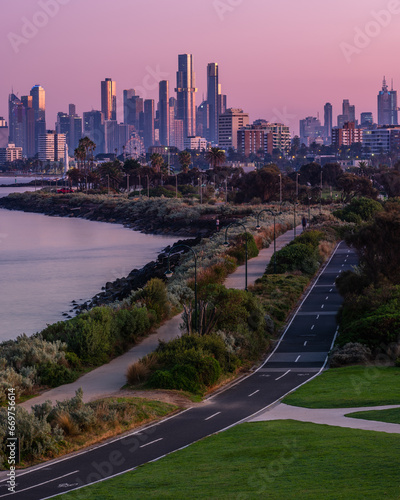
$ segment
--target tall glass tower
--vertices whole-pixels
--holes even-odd
[[[101,111],[103,112],[105,120],[117,120],[116,105],[116,82],[109,78],[107,78],[103,81],[101,81]]]
[[[218,63],[209,63],[207,66],[207,102],[209,106],[209,140],[213,143],[218,144],[218,118],[219,114],[218,109],[219,81]]]
[[[378,107],[378,125],[398,125],[397,93],[398,92],[393,90],[393,84],[392,86],[392,90],[388,90],[388,86],[384,77],[383,81],[382,88],[377,97]]]
[[[196,136],[195,92],[198,90],[195,87],[195,75],[193,69],[193,58],[192,54],[182,54],[178,56],[178,60],[177,83],[175,91],[177,92],[177,119],[183,120],[183,129],[184,137]]]
[[[35,153],[38,153],[39,149],[39,136],[45,134],[46,132],[45,107],[45,92],[44,88],[39,85],[35,85],[30,92],[30,96],[32,96],[32,106],[34,110],[35,130]]]

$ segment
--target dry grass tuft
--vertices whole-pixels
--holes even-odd
[[[134,385],[145,381],[150,374],[150,370],[148,364],[145,360],[139,360],[128,367],[126,375],[128,383],[131,385]]]

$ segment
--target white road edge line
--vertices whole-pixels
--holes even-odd
[[[291,370],[288,370],[288,371],[284,373],[284,374],[279,377],[275,379],[276,381],[282,378],[288,374]]]
[[[213,418],[221,413],[222,412],[218,412],[204,419],[206,421]]]
[[[49,483],[63,478],[79,472],[79,470],[77,470],[72,472],[71,472],[62,476],[37,484],[21,490],[17,490],[16,493],[19,493],[30,490]],[[0,498],[7,496],[10,496],[10,493],[6,493],[8,494],[2,495],[1,494]]]
[[[145,444],[140,446],[139,448],[143,448],[153,444],[162,440],[163,440],[163,438],[159,438],[159,439],[151,441],[151,442]]]
[[[247,396],[250,397],[251,397],[259,392],[260,392],[260,390],[256,390],[256,391],[249,395]]]
[[[317,279],[299,306],[295,314],[290,321],[274,349],[263,363],[252,373],[248,375],[230,387],[231,388],[239,384],[244,380],[252,376],[260,370],[268,361],[278,348],[295,317],[315,286],[319,278],[333,258],[339,247],[342,242],[339,242],[336,247],[329,260],[321,270]],[[271,407],[293,391],[315,378],[323,372],[328,360],[328,356],[327,356],[323,366],[315,375],[273,402],[255,413],[236,422],[222,429],[218,433],[223,432],[239,424],[250,420],[260,413]],[[96,484],[112,478],[117,477],[128,472],[135,470],[138,467],[133,467],[123,471],[91,483],[89,484]],[[193,407],[187,409],[164,420],[163,421],[169,420],[192,409]],[[194,443],[190,443],[170,453],[174,453],[188,447]],[[337,328],[330,350],[332,350],[339,329]],[[42,499],[43,500],[48,500],[60,495],[58,493]],[[85,487],[87,485],[83,485],[68,491],[76,491]],[[137,434],[141,431],[134,431],[123,438]],[[145,430],[154,426],[159,425],[159,423],[155,423],[144,429]],[[67,460],[71,457],[67,457],[58,461],[58,462]],[[152,460],[153,463],[166,455]],[[39,468],[49,467],[49,463],[48,463]],[[29,470],[29,473],[39,469],[38,468]],[[104,443],[98,447],[105,446],[110,443]],[[116,438],[111,442],[114,442],[122,438]],[[80,454],[85,454],[90,450],[86,450]],[[212,396],[205,400],[210,400],[214,397]],[[347,253],[351,253],[349,249]],[[317,319],[320,317],[317,314]]]

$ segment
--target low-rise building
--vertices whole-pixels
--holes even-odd
[[[16,147],[15,144],[10,143],[4,148],[0,148],[0,165],[4,165],[5,163],[10,162],[10,163],[22,159],[22,147]]]

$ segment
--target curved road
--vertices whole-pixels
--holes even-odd
[[[25,471],[17,472],[15,494],[8,493],[6,479],[0,480],[0,498],[25,499],[44,499],[129,471],[146,462],[153,461],[209,435],[226,429],[248,419],[278,400],[286,394],[317,375],[325,366],[336,332],[336,314],[341,303],[341,298],[334,286],[335,278],[343,271],[349,269],[357,263],[356,256],[345,244],[341,243],[300,306],[277,346],[261,367],[229,388],[209,398],[208,404],[191,408],[147,428],[88,450]],[[82,498],[86,497],[83,489]]]

